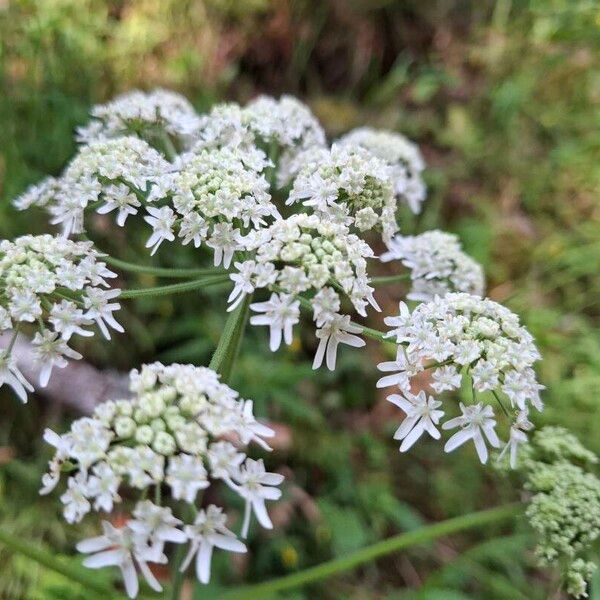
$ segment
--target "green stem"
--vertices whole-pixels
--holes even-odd
[[[148,265],[141,265],[132,263],[108,256],[104,258],[105,262],[121,270],[136,273],[152,275],[164,278],[177,278],[200,277],[208,275],[219,275],[226,274],[229,272],[223,269],[209,268],[202,269],[200,268],[167,268],[155,267]]]
[[[171,600],[180,600],[181,592],[185,578],[185,572],[180,569],[186,553],[186,547],[180,543],[176,549],[171,570],[172,576],[172,582],[170,594]],[[196,504],[191,505],[186,505],[184,509],[184,514],[181,519],[186,523],[194,523],[197,513]],[[195,501],[201,506],[202,500],[202,495],[200,491]]]
[[[403,274],[388,276],[375,277],[371,279],[371,284],[375,287],[398,282],[403,281],[410,280],[412,274],[408,273]]]
[[[235,590],[222,596],[222,600],[246,600],[259,599],[263,600],[271,595],[284,590],[288,590],[326,579],[400,550],[458,532],[506,520],[517,515],[521,508],[520,504],[511,504],[450,519],[395,536],[379,542],[348,555],[324,563],[306,570],[263,583]]]
[[[203,288],[228,282],[230,277],[227,275],[216,275],[211,277],[207,277],[191,281],[154,287],[125,290],[120,294],[119,298],[124,299],[140,298],[140,297],[168,295],[187,292]]]
[[[221,375],[221,379],[225,384],[229,380],[233,366],[239,350],[248,317],[250,304],[252,299],[252,295],[247,295],[237,308],[231,313],[227,320],[216,349],[210,362],[209,367]]]
[[[163,129],[158,131],[156,136],[160,143],[161,148],[160,146],[159,150],[163,152],[168,161],[172,163],[176,158],[178,153],[170,137]]]
[[[53,571],[63,576],[69,580],[77,583],[105,598],[123,597],[117,596],[111,588],[100,583],[93,575],[79,569],[54,556],[50,553],[33,545],[28,541],[15,537],[4,531],[0,530],[0,543],[4,544],[11,552],[20,554]]]

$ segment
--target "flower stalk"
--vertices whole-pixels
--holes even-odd
[[[125,290],[119,296],[120,299],[131,299],[143,297],[148,297],[168,295],[187,292],[205,288],[214,285],[218,285],[229,281],[228,275],[215,275],[190,281],[160,286],[145,288]]]
[[[270,581],[236,590],[222,596],[223,600],[250,600],[266,598],[273,594],[321,581],[368,563],[392,553],[455,533],[515,518],[522,509],[521,504],[510,504],[449,519],[392,537],[374,544],[350,554],[302,571]]]
[[[114,267],[127,272],[151,275],[161,278],[196,278],[208,275],[216,275],[227,274],[227,270],[215,268],[172,268],[156,267],[149,265],[142,265],[129,262],[116,258],[107,255],[104,259],[107,263]]]

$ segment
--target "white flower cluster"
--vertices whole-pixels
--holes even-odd
[[[197,153],[209,149],[217,149],[228,148],[237,150],[245,165],[259,173],[264,171],[268,166],[273,166],[265,152],[256,145],[254,132],[248,127],[244,109],[236,103],[223,103],[215,105],[206,115],[201,116],[200,123],[195,136],[196,140],[191,149],[191,153]]]
[[[264,95],[256,98],[245,107],[246,118],[249,128],[265,143],[277,143],[284,155],[291,156],[302,150],[312,147],[325,145],[325,134],[321,125],[307,106],[292,96],[284,95],[278,100]]]
[[[295,179],[286,204],[292,204],[302,201],[303,205],[309,207],[322,218],[354,227],[361,232],[376,228],[382,231],[384,240],[389,241],[398,230],[396,215],[397,204],[390,178],[390,168],[381,160],[363,148],[334,144],[330,149],[319,152],[312,150],[306,153],[306,162]]]
[[[117,223],[122,226],[130,214],[135,215],[146,198],[147,191],[154,181],[169,170],[170,166],[161,154],[144,141],[135,137],[120,137],[83,146],[59,179],[48,179],[31,188],[13,202],[20,211],[33,205],[45,207],[53,217],[51,222],[62,226],[63,236],[84,232],[84,210],[92,205],[101,215],[117,210]]]
[[[425,301],[431,300],[436,296],[443,296],[450,292],[463,292],[482,297],[486,289],[483,268],[463,251],[457,236],[437,230],[432,230],[416,236],[396,236],[388,243],[388,251],[379,256],[382,262],[398,260],[411,271],[412,286],[407,298],[412,300]]]
[[[214,250],[214,264],[229,267],[234,252],[245,248],[244,234],[257,232],[268,224],[269,220],[280,216],[271,200],[268,183],[264,177],[245,164],[239,149],[226,147],[221,149],[204,150],[196,154],[192,153],[182,156],[179,171],[164,176],[150,194],[149,201],[160,202],[166,200],[173,206],[151,206],[147,208],[149,215],[144,219],[153,227],[153,233],[147,243],[153,254],[164,240],[174,241],[176,228],[184,245],[193,242],[195,247],[199,247],[203,241]]]
[[[471,439],[483,464],[488,460],[486,441],[493,447],[500,447],[500,442],[495,430],[496,422],[488,392],[507,414],[499,393],[507,397],[513,410],[509,440],[505,450],[509,452],[514,466],[518,446],[527,441],[526,431],[533,427],[528,418],[530,406],[543,410],[540,392],[543,387],[538,383],[532,366],[540,357],[530,334],[520,325],[518,317],[508,309],[490,300],[463,293],[451,293],[418,306],[411,314],[404,303],[400,303],[400,315],[384,319],[394,329],[387,335],[394,337],[399,346],[396,360],[382,363],[377,367],[387,374],[378,381],[378,387],[398,386],[403,395],[391,394],[387,399],[401,408],[407,416],[395,435],[395,439],[402,440],[401,451],[407,451],[426,430],[435,439],[441,438],[437,426],[445,412],[440,409],[442,403],[423,391],[416,395],[411,390],[412,378],[425,369],[433,369],[431,386],[436,393],[459,389],[465,377],[472,389],[472,403],[460,405],[462,414],[443,423],[442,429],[460,428],[446,443],[445,450],[449,452]]]
[[[94,332],[88,328],[96,324],[107,339],[110,339],[109,327],[121,332],[124,330],[112,314],[121,307],[115,300],[120,293],[118,289],[108,289],[107,278],[113,278],[117,275],[110,271],[93,248],[91,242],[74,242],[49,235],[19,237],[15,241],[1,240],[0,245],[0,332],[11,330],[15,333],[26,324],[32,324],[37,330],[33,342],[36,360],[41,367],[39,385],[46,387],[54,367],[63,369],[67,364],[66,358],[80,359],[81,355],[69,347],[68,343],[73,335],[92,336]],[[27,392],[34,389],[19,370],[9,350],[0,351],[0,385],[9,384],[23,401],[27,401]]]
[[[266,156],[275,149],[277,162],[282,170],[302,152],[310,148],[325,147],[326,140],[323,129],[308,107],[295,98],[285,95],[278,100],[268,96],[260,96],[244,107],[231,103],[217,104],[206,116],[202,117],[197,133],[198,140],[196,148],[232,147],[240,149],[246,164],[258,171],[262,171],[268,166],[274,166]]]
[[[158,88],[148,93],[138,90],[134,90],[118,96],[106,104],[100,104],[93,107],[90,112],[92,119],[88,125],[77,129],[77,141],[85,143],[128,135],[138,135],[144,139],[150,139],[164,131],[177,140],[184,141],[190,137],[199,126],[200,118],[189,101],[181,95],[172,91]]]
[[[405,201],[413,213],[418,214],[426,195],[426,187],[422,178],[422,174],[425,164],[418,146],[399,133],[367,127],[360,127],[348,133],[339,140],[340,144],[363,147],[389,165],[396,194]]]
[[[123,501],[119,491],[124,487],[141,493],[151,487],[155,488],[155,503],[139,501],[130,520],[119,529],[105,522],[103,536],[82,542],[77,546],[80,551],[93,554],[84,563],[91,568],[115,565],[121,568],[129,596],[134,597],[138,590],[136,566],[151,586],[160,592],[160,585],[149,572],[147,562],[166,563],[165,542],[190,543],[188,554],[182,566],[184,571],[195,555],[198,579],[205,584],[209,581],[211,552],[214,547],[242,553],[246,547],[225,526],[226,518],[221,509],[213,505],[199,511],[192,523],[185,524],[173,516],[170,508],[160,505],[161,488],[169,488],[171,498],[196,506],[198,492],[209,487],[212,480],[221,480],[245,501],[245,511],[241,537],[246,537],[252,512],[263,527],[273,528],[264,501],[279,499],[283,475],[266,472],[263,461],[248,458],[241,448],[253,441],[269,450],[264,439],[274,435],[273,430],[255,420],[252,400],[241,400],[235,391],[219,381],[219,376],[211,369],[187,365],[154,363],[130,374],[132,400],[108,401],[98,406],[92,416],[76,420],[67,434],[60,435],[46,429],[45,440],[57,449],[44,478],[41,493],[47,494],[58,484],[62,470],[70,471],[66,492],[61,496],[65,519],[71,523],[78,522],[92,510],[111,513],[115,504]]]
[[[366,259],[373,256],[371,248],[343,225],[324,221],[315,215],[298,214],[275,222],[266,232],[253,259],[235,265],[237,272],[230,275],[235,285],[228,301],[232,302],[230,310],[236,307],[246,295],[257,289],[266,288],[274,292],[269,301],[252,304],[251,309],[264,314],[250,318],[253,325],[268,325],[271,331],[270,346],[273,351],[278,350],[283,336],[287,344],[291,343],[293,325],[299,322],[299,309],[301,300],[311,303],[318,336],[321,341],[315,359],[314,368],[320,367],[327,348],[327,367],[334,370],[337,345],[340,341],[355,346],[363,346],[365,342],[353,334],[361,330],[350,323],[350,317],[339,314],[341,299],[338,292],[342,292],[348,297],[359,314],[366,315],[366,307],[370,304],[379,311],[366,269]],[[305,292],[313,292],[309,301],[300,296]]]

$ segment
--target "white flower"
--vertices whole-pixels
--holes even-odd
[[[242,444],[246,445],[253,441],[257,443],[264,449],[270,451],[271,449],[267,443],[262,438],[269,438],[275,436],[275,432],[269,427],[256,420],[253,413],[253,400],[243,400],[239,402],[235,423],[234,421],[234,426],[241,440]]]
[[[195,248],[200,248],[202,241],[206,239],[209,227],[206,220],[198,213],[192,212],[183,216],[180,224],[179,237],[182,238],[182,244],[186,245],[193,241]]]
[[[91,507],[88,497],[89,496],[87,480],[83,472],[79,472],[75,477],[69,477],[68,482],[68,490],[60,497],[61,501],[64,505],[63,513],[66,521],[71,524],[78,522],[90,511]]]
[[[406,393],[404,397],[394,393],[386,398],[400,408],[406,413],[406,417],[394,435],[394,439],[403,440],[399,451],[404,452],[410,449],[425,431],[436,440],[441,436],[439,431],[436,427],[444,413],[442,410],[438,410],[442,403],[436,400],[431,396],[427,396],[423,390],[417,395]]]
[[[392,373],[394,374],[384,376],[377,381],[376,388],[382,388],[396,386],[404,392],[410,392],[411,386],[411,378],[424,369],[420,362],[413,362],[409,357],[404,348],[400,346],[397,351],[396,361],[386,361],[378,364],[377,369],[385,373]]]
[[[251,294],[255,290],[253,282],[256,269],[256,264],[252,261],[246,261],[243,263],[236,262],[234,265],[238,271],[230,275],[230,279],[234,282],[234,288],[228,298],[229,305],[226,311],[231,312],[241,303],[247,294]]]
[[[113,313],[120,309],[121,305],[117,302],[110,302],[120,295],[120,290],[102,290],[98,288],[89,288],[83,299],[86,310],[85,317],[95,321],[106,339],[110,340],[111,338],[108,326],[122,334],[125,330],[114,318]]]
[[[6,350],[0,350],[0,388],[5,384],[10,386],[23,403],[27,403],[27,391],[32,392],[34,388],[26,379],[19,369],[14,359],[8,354]]]
[[[457,371],[456,366],[444,366],[437,369],[433,372],[432,377],[434,381],[431,386],[438,394],[446,390],[458,389],[460,387],[462,380],[462,375]]]
[[[95,498],[94,509],[98,511],[103,511],[109,513],[112,511],[114,502],[120,502],[121,498],[117,492],[121,482],[121,477],[120,479],[106,462],[100,462],[93,466],[93,474],[88,480],[87,487],[88,497]]]
[[[520,445],[527,443],[528,440],[526,432],[533,428],[533,424],[529,421],[527,411],[522,410],[518,414],[514,424],[511,427],[509,441],[508,441],[498,457],[500,461],[507,451],[509,454],[509,460],[511,468],[515,469],[517,465],[517,459],[518,449]]]
[[[176,238],[172,230],[176,220],[175,212],[169,207],[158,208],[150,206],[146,208],[149,215],[143,219],[152,226],[153,232],[146,243],[146,248],[152,248],[151,255],[154,255],[164,240],[172,241]]]
[[[384,323],[394,329],[385,334],[385,337],[395,337],[397,342],[405,341],[404,334],[406,328],[411,322],[411,314],[409,309],[405,302],[401,301],[399,304],[399,314],[395,316],[389,316],[384,318]]]
[[[107,214],[116,209],[118,210],[117,221],[118,226],[123,227],[129,215],[136,215],[141,204],[135,194],[126,186],[122,185],[112,186],[105,190],[105,203],[96,210],[100,214]]]
[[[299,308],[300,304],[291,294],[279,294],[273,293],[267,302],[254,303],[249,306],[253,311],[265,314],[252,316],[249,321],[253,325],[268,325],[270,329],[270,341],[269,346],[272,352],[280,348],[282,337],[288,346],[293,342],[293,326],[299,322],[300,309]]]
[[[42,494],[48,493],[58,484],[63,464],[69,467],[68,489],[61,497],[64,504],[64,516],[70,522],[78,521],[91,510],[112,512],[115,504],[153,486],[169,489],[171,501],[181,501],[194,506],[199,490],[207,489],[214,480],[222,480],[234,493],[246,500],[245,523],[246,532],[253,511],[263,526],[271,527],[264,501],[278,499],[282,493],[276,487],[284,479],[281,475],[266,472],[263,462],[249,459],[243,447],[254,442],[266,450],[271,450],[265,440],[275,435],[275,431],[255,419],[252,400],[242,400],[236,391],[219,381],[219,375],[210,369],[191,365],[153,363],[129,374],[132,399],[109,401],[97,407],[91,417],[77,418],[68,432],[60,436],[47,429],[43,438],[57,450],[42,480]],[[115,536],[110,544],[104,539],[97,549],[91,547],[82,551],[91,552],[106,550],[107,554],[90,558],[88,566],[118,565],[123,568],[129,594],[137,585],[136,564],[148,580],[147,562],[167,562],[164,553],[166,543],[180,544],[191,539],[187,563],[196,554],[200,579],[207,582],[210,571],[210,557],[213,547],[242,551],[244,547],[223,528],[225,521],[209,508],[183,533],[184,523],[173,515],[170,509],[145,500],[136,503],[131,520]],[[108,552],[113,545],[117,553]]]
[[[60,337],[58,333],[45,330],[41,333],[37,332],[32,341],[34,348],[35,359],[41,366],[39,382],[41,387],[46,387],[54,367],[61,369],[66,367],[68,363],[64,356],[77,360],[81,359],[82,355],[68,347],[65,341]]]
[[[135,598],[139,590],[139,585],[136,564],[150,587],[157,592],[161,592],[162,588],[148,566],[148,562],[159,563],[163,564],[167,562],[166,556],[154,548],[147,546],[144,540],[139,538],[128,526],[117,528],[104,520],[102,524],[104,532],[101,536],[84,540],[77,544],[77,551],[92,555],[85,559],[83,563],[87,568],[96,569],[108,566],[117,566],[121,571],[127,594],[130,598]]]
[[[246,236],[265,228],[273,219],[278,218],[279,214],[269,195],[269,185],[265,178],[245,163],[243,150],[235,147],[199,147],[179,157],[174,170],[155,179],[148,201],[168,202],[167,206],[153,209],[154,215],[145,219],[155,227],[155,233],[147,245],[154,246],[157,241],[162,241],[161,233],[156,231],[156,222],[147,220],[161,215],[163,221],[160,230],[170,241],[176,234],[184,245],[193,242],[196,248],[204,242],[215,251],[215,267],[222,263],[227,269],[230,265],[234,252],[246,250]]]
[[[33,322],[42,315],[42,308],[39,300],[31,290],[14,290],[11,294],[11,299],[9,307],[11,316],[14,320],[24,322]]]
[[[236,229],[229,223],[218,223],[214,225],[210,239],[206,242],[208,246],[214,249],[214,267],[218,266],[222,264],[225,269],[229,268],[235,251],[242,248],[242,239],[240,231]]]
[[[108,285],[106,280],[117,276],[100,260],[101,256],[95,251],[91,242],[77,242],[50,235],[30,236],[21,236],[13,241],[0,240],[0,271],[4,275],[0,280],[0,331],[15,329],[19,323],[36,323],[38,330],[34,340],[38,362],[42,365],[40,380],[45,385],[54,366],[61,368],[67,365],[66,357],[80,359],[80,355],[66,345],[73,336],[89,337],[94,333],[87,328],[96,320],[104,332],[102,318],[122,330],[109,313],[118,309],[119,304],[107,304],[100,300],[113,298],[119,294],[119,290],[104,290]],[[106,315],[94,312],[90,304],[91,299],[106,308]],[[59,288],[68,288],[67,293]],[[24,388],[28,386],[21,382]]]
[[[115,436],[113,432],[105,427],[97,420],[93,418],[85,417],[73,422],[69,436],[69,456],[76,460],[82,469],[86,470],[96,461],[104,458],[111,442]]]
[[[93,141],[116,137],[135,132],[141,136],[151,138],[157,127],[163,128],[166,133],[176,137],[179,142],[185,142],[199,126],[200,118],[189,101],[179,94],[168,90],[158,88],[150,92],[134,90],[118,96],[106,104],[95,105],[91,110],[92,119],[88,125],[77,128],[77,138],[79,142],[89,143]]]
[[[185,534],[190,540],[190,547],[180,569],[183,573],[188,567],[195,555],[196,576],[201,583],[207,584],[210,580],[210,570],[213,548],[219,548],[232,552],[243,553],[247,551],[245,544],[236,539],[235,535],[226,526],[226,517],[221,508],[209,504],[206,510],[202,509],[198,512],[193,525],[186,525]]]
[[[231,486],[231,478],[237,471],[246,458],[245,454],[241,453],[231,442],[221,441],[210,445],[207,455],[209,460],[211,477],[218,479],[223,479],[227,484]]]
[[[466,406],[460,402],[462,415],[445,422],[442,426],[443,429],[450,429],[458,427],[462,428],[445,443],[444,450],[449,453],[466,442],[466,441],[473,440],[479,458],[482,463],[486,463],[488,458],[488,451],[486,446],[485,437],[490,445],[496,448],[500,447],[500,442],[496,434],[495,429],[496,422],[494,418],[494,413],[491,406],[480,403],[473,405]]]
[[[113,139],[97,140],[80,147],[79,152],[67,167],[62,175],[43,191],[40,200],[52,217],[51,222],[62,226],[62,232],[65,237],[84,231],[84,212],[91,204],[98,201],[103,202],[99,211],[105,213],[118,208],[117,220],[119,224],[124,224],[127,216],[134,213],[147,185],[156,178],[167,172],[172,167],[157,151],[144,141],[132,136],[125,136]],[[27,208],[30,202],[16,201],[19,208]]]
[[[193,503],[199,490],[205,489],[210,485],[207,479],[207,472],[201,460],[195,457],[183,454],[185,455],[171,457],[168,464],[166,482],[171,488],[173,498],[178,499],[182,499],[189,503]]]
[[[179,527],[182,523],[182,521],[174,517],[170,508],[158,506],[148,500],[137,502],[133,513],[134,519],[128,522],[128,527],[137,535],[146,540],[150,541],[153,548],[162,553],[166,542],[179,543],[177,544],[185,543],[187,539],[186,535]]]
[[[412,300],[425,301],[431,300],[436,296],[443,296],[449,292],[464,292],[483,297],[485,290],[485,281],[482,267],[463,252],[457,236],[437,230],[432,230],[416,236],[397,236],[388,242],[388,251],[382,254],[380,258],[382,262],[387,262],[397,260],[410,270],[412,286],[407,297]]]
[[[324,357],[328,369],[332,371],[335,370],[337,355],[337,348],[340,342],[355,347],[361,347],[365,345],[365,341],[354,334],[361,333],[363,329],[359,326],[352,324],[348,315],[340,315],[338,314],[316,331],[316,335],[320,341],[313,362],[313,370],[318,368],[322,365]]]
[[[84,337],[88,337],[93,336],[93,332],[82,328],[85,326],[89,326],[92,322],[73,301],[62,300],[60,304],[53,304],[48,321],[54,326],[54,330],[59,333],[64,341],[69,341],[73,334],[80,335]]]
[[[391,362],[381,363],[380,370],[399,373],[384,376],[378,383],[378,388],[397,384],[403,392],[409,391],[413,378],[423,369],[434,369],[431,386],[437,393],[460,388],[463,381],[461,373],[465,372],[474,398],[480,393],[493,392],[483,397],[486,401],[502,404],[501,394],[506,394],[512,406],[526,412],[532,406],[541,411],[544,407],[539,393],[543,388],[537,381],[532,365],[540,356],[528,331],[520,325],[518,317],[506,308],[490,300],[463,293],[449,293],[417,306],[411,314],[405,305],[401,305],[399,316],[384,319],[393,329],[388,334],[398,342],[399,366]],[[443,429],[463,424],[463,429],[452,437],[446,445],[446,449],[453,449],[473,438],[481,461],[487,461],[486,439],[496,448],[499,442],[494,430],[494,411],[491,405],[479,403],[472,407],[466,407],[463,416],[443,424]],[[511,448],[523,441],[522,428],[514,417],[509,417],[511,421]]]
[[[318,160],[312,155],[293,182],[293,186],[286,204],[293,204],[302,200],[304,206],[311,207],[321,218],[346,225],[352,225],[359,231],[368,231],[377,224],[387,242],[398,230],[395,216],[396,210],[396,200],[388,166],[368,151],[358,146],[338,145],[334,144],[329,151],[323,150]]]
[[[266,509],[265,500],[278,500],[281,496],[281,490],[275,487],[281,484],[284,479],[283,475],[266,472],[262,459],[257,461],[248,458],[240,469],[236,476],[236,482],[239,487],[239,493],[246,501],[244,520],[241,537],[247,537],[250,521],[251,512],[253,511],[261,525],[270,530],[273,526]]]
[[[340,298],[336,291],[330,287],[324,287],[311,299],[311,303],[313,310],[313,318],[317,327],[320,327],[333,319],[340,309]]]
[[[426,188],[421,176],[425,165],[418,146],[399,133],[385,130],[378,130],[367,127],[360,127],[350,132],[341,138],[338,143],[349,146],[359,146],[369,151],[375,156],[384,161],[390,167],[390,176],[393,182],[396,194],[403,198],[413,213],[419,214],[421,205],[426,196]]]

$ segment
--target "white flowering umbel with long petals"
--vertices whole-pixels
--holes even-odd
[[[292,326],[298,322],[299,299],[310,303],[316,325],[320,328],[317,337],[322,340],[318,354],[322,358],[314,363],[320,365],[325,351],[323,344],[328,345],[326,365],[334,369],[337,345],[340,341],[357,347],[365,344],[355,342],[361,330],[350,324],[349,319],[339,314],[341,302],[340,294],[347,296],[359,314],[365,316],[368,304],[379,311],[367,273],[367,258],[374,256],[371,248],[343,225],[321,220],[315,215],[298,214],[276,222],[268,229],[253,258],[235,265],[237,273],[230,275],[235,284],[229,300],[236,306],[246,294],[265,288],[274,292],[269,300],[251,305],[252,310],[263,314],[250,318],[253,325],[269,325],[271,333],[271,350],[279,349],[282,336],[288,345],[292,338]]]
[[[101,214],[114,213],[118,225],[123,226],[130,215],[135,215],[146,198],[146,190],[153,185],[153,181],[169,170],[170,166],[160,153],[143,140],[131,136],[97,141],[80,147],[79,151],[60,177],[52,182],[30,188],[13,202],[17,208],[24,209],[33,205],[45,207],[52,216],[51,223],[61,226],[65,237],[85,231],[84,214],[87,209],[94,209]]]
[[[529,332],[520,325],[518,317],[508,309],[490,300],[463,293],[450,293],[418,306],[411,314],[402,302],[399,316],[386,318],[385,322],[393,328],[389,334],[399,345],[397,360],[383,363],[378,367],[387,374],[379,380],[378,387],[398,387],[404,396],[391,395],[390,400],[403,409],[407,416],[398,433],[398,439],[403,439],[404,450],[420,436],[419,428],[427,431],[436,439],[440,437],[433,425],[437,425],[443,415],[453,412],[447,405],[443,412],[439,408],[442,404],[431,396],[427,402],[424,392],[414,397],[411,388],[413,378],[423,369],[433,369],[431,387],[436,393],[458,389],[465,379],[471,389],[472,403],[460,403],[461,414],[442,423],[442,429],[459,429],[444,445],[448,453],[468,441],[473,442],[481,462],[485,463],[488,459],[487,444],[497,449],[501,444],[497,434],[494,405],[509,417],[510,434],[509,446],[512,464],[516,461],[517,446],[527,441],[526,431],[532,428],[527,416],[531,407],[542,410],[540,391],[543,387],[538,383],[532,366],[540,357]],[[432,421],[423,421],[425,413]],[[513,408],[512,417],[507,408]]]
[[[426,197],[426,188],[422,176],[425,164],[418,146],[399,133],[385,130],[378,130],[367,127],[361,127],[351,131],[338,140],[339,144],[351,146],[359,146],[369,151],[389,166],[396,194],[406,202],[412,212],[418,214]]]
[[[396,218],[396,200],[388,166],[374,155],[360,147],[343,146],[334,144],[330,150],[324,149],[319,153],[312,150],[307,153],[308,159],[295,179],[286,204],[294,204],[299,202],[313,210],[322,218],[346,225],[361,233],[376,229],[381,232],[385,241],[389,241],[398,230]]]
[[[196,132],[197,141],[192,150],[193,152],[209,148],[226,148],[237,149],[246,165],[258,172],[262,172],[268,167],[275,168],[278,180],[288,179],[285,174],[301,152],[313,148],[324,148],[326,143],[324,130],[308,107],[295,98],[285,95],[278,99],[263,95],[258,97],[243,107],[233,103],[216,104],[207,115],[202,116]]]
[[[77,129],[77,138],[79,142],[85,143],[128,135],[136,135],[149,142],[154,141],[163,132],[169,136],[171,142],[178,147],[186,144],[199,126],[200,118],[189,101],[184,97],[172,91],[159,88],[147,93],[137,89],[118,96],[106,104],[95,105],[90,112],[92,119],[89,124]]]
[[[47,429],[44,438],[57,449],[44,479],[41,493],[48,494],[59,483],[63,465],[69,465],[67,489],[61,496],[66,520],[71,523],[78,522],[91,511],[112,512],[114,506],[135,495],[143,496],[153,487],[158,499],[163,488],[170,490],[170,498],[196,507],[199,494],[220,479],[246,502],[243,536],[247,533],[252,512],[263,527],[272,528],[264,500],[278,500],[283,475],[267,472],[262,461],[254,461],[245,454],[243,447],[254,440],[269,451],[265,438],[274,436],[272,429],[254,419],[252,401],[240,399],[235,391],[219,381],[219,376],[209,368],[175,364],[168,366],[155,363],[130,372],[132,399],[105,402],[97,407],[93,415],[74,421],[70,431],[60,436]],[[137,569],[153,589],[161,589],[147,566],[147,562],[166,563],[165,544],[190,544],[185,566],[196,556],[196,569],[199,580],[206,584],[210,577],[210,563],[213,547],[235,552],[245,552],[245,546],[225,527],[226,515],[214,505],[200,511],[192,523],[185,523],[157,501],[139,500],[132,513],[133,517],[119,529],[105,523],[103,536],[82,542],[78,547],[80,551],[93,554],[83,563],[92,568],[114,565],[121,569],[128,594],[133,598],[138,592]]]
[[[121,292],[116,289],[108,290],[108,280],[116,276],[101,259],[102,255],[95,251],[91,242],[76,242],[49,235],[19,237],[14,241],[0,240],[0,333],[11,332],[14,337],[18,331],[34,333],[33,342],[35,358],[40,367],[40,387],[46,387],[54,368],[65,368],[68,358],[79,360],[82,356],[68,345],[74,336],[87,337],[94,335],[93,325],[97,325],[104,336],[110,340],[109,327],[122,332],[122,328],[113,315],[121,306],[116,300]],[[12,344],[9,349],[0,352],[0,386],[7,383],[24,402],[33,388],[20,371],[11,355]]]
[[[457,236],[437,230],[432,230],[416,236],[396,236],[388,244],[388,251],[382,254],[380,258],[382,262],[399,261],[412,272],[410,274],[412,286],[407,298],[412,300],[427,301],[450,292],[463,292],[482,297],[485,291],[485,281],[482,266],[463,252]]]
[[[154,247],[164,240],[175,241],[175,231],[182,244],[192,243],[198,248],[203,242],[214,251],[214,264],[229,268],[234,252],[245,250],[244,236],[252,231],[256,232],[271,223],[279,214],[271,200],[266,179],[244,163],[242,152],[227,147],[186,154],[181,156],[178,171],[164,176],[151,196],[151,202],[163,207],[151,206],[147,209],[151,215],[145,219],[154,229],[147,245]]]

